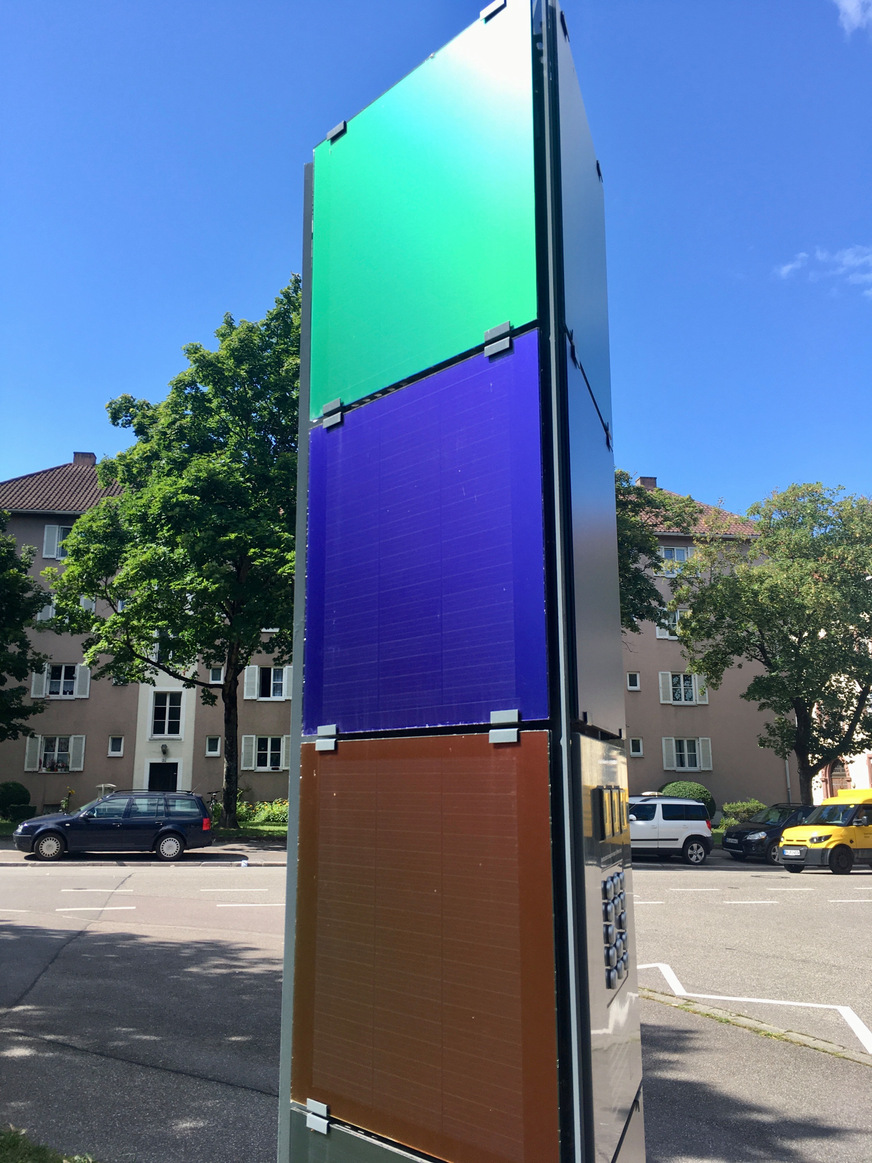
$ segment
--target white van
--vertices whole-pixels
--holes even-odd
[[[711,825],[706,806],[701,801],[651,793],[629,797],[629,815],[631,850],[635,852],[654,851],[664,855],[681,855],[686,863],[698,866],[703,864],[712,848]]]

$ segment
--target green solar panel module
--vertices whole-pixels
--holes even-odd
[[[508,0],[506,6],[479,20],[316,147],[314,158],[310,411],[315,420],[324,404],[340,398],[345,405],[415,376],[483,343],[484,332],[507,321],[517,328],[536,319],[536,285],[531,18],[526,0]]]

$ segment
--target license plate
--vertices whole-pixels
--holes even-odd
[[[801,849],[793,847],[789,848],[786,847],[781,850],[783,856],[788,857],[799,857],[801,854]]]
[[[731,838],[725,838],[724,844],[730,846],[738,846],[739,842],[737,839]]]

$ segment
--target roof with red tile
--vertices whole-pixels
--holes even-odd
[[[691,535],[711,532],[713,527],[717,532],[726,537],[746,538],[758,534],[753,521],[718,507],[696,501],[700,511],[698,520],[692,528]],[[678,531],[666,527],[656,529],[658,534],[671,534],[678,535]],[[665,490],[661,490],[670,496],[678,497],[681,495]]]
[[[0,482],[0,509],[21,513],[82,514],[107,496],[119,495],[123,490],[117,483],[104,488],[98,483],[95,456],[89,453],[75,453],[73,462]]]

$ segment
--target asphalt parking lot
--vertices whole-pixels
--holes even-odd
[[[861,868],[844,877],[825,870],[808,870],[798,876],[762,863],[736,863],[717,853],[700,869],[673,862],[635,861],[633,882],[640,986],[667,993],[690,993],[714,1006],[872,1055],[872,992],[869,988],[867,968],[872,961],[872,869]]]

